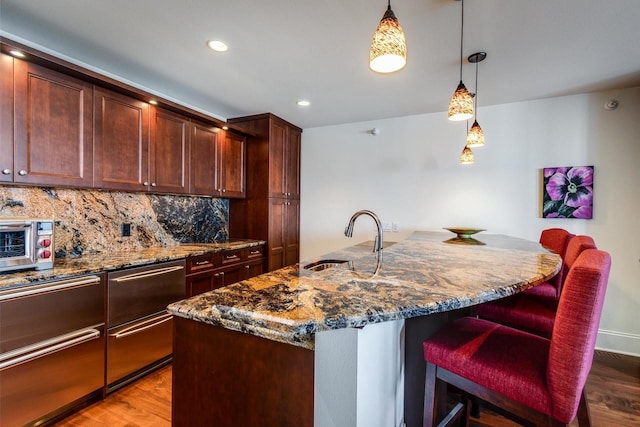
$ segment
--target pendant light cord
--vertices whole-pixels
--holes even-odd
[[[461,33],[460,54],[460,80],[462,83],[462,72],[463,52],[463,39],[464,19],[464,0],[461,0]]]
[[[478,87],[478,62],[475,63],[476,73],[475,85],[474,104],[474,119],[477,119],[477,107]]]

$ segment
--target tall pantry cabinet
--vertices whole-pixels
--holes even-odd
[[[229,119],[228,122],[239,126],[254,134],[247,142],[247,194],[244,200],[230,200],[229,213],[229,232],[231,237],[243,237],[267,241],[266,270],[270,271],[297,263],[299,258],[300,196],[300,149],[302,129],[270,113],[258,115]]]

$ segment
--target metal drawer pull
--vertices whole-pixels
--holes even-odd
[[[112,280],[116,282],[122,282],[140,279],[160,275],[171,272],[178,271],[184,269],[184,266],[173,266],[169,267],[161,268],[154,270],[152,270],[134,274],[124,276],[113,279]]]
[[[85,285],[100,283],[100,278],[96,276],[87,276],[81,278],[62,281],[58,281],[52,284],[29,287],[28,288],[2,292],[0,292],[0,301],[21,297],[47,292]]]
[[[225,259],[229,260],[238,258],[240,257],[236,254],[232,255],[227,255],[226,254]]]
[[[250,255],[256,255],[261,253],[261,251],[259,250],[254,250],[256,251],[252,251],[251,250]]]
[[[143,331],[157,326],[167,321],[172,319],[173,316],[170,314],[164,314],[148,320],[139,324],[124,329],[116,333],[110,334],[108,335],[117,339],[121,338],[138,333]]]
[[[206,261],[207,260],[203,261],[198,261],[194,263],[195,265],[200,266],[210,264],[210,261]]]
[[[98,338],[100,335],[100,331],[94,328],[89,328],[83,330],[77,331],[15,350],[0,355],[0,370],[34,359],[41,356],[71,347],[80,343]]]

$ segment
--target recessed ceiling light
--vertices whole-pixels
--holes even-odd
[[[207,41],[207,45],[213,50],[217,52],[225,52],[228,50],[228,46],[224,42],[217,40],[212,40],[208,42]]]
[[[21,52],[17,50],[12,50],[9,52],[12,56],[16,57],[23,58],[25,57],[24,53]]]
[[[299,100],[296,105],[305,107],[310,105],[310,102],[306,100]]]

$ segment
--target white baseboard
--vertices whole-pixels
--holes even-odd
[[[599,329],[596,344],[596,349],[640,357],[640,335],[607,330]]]

